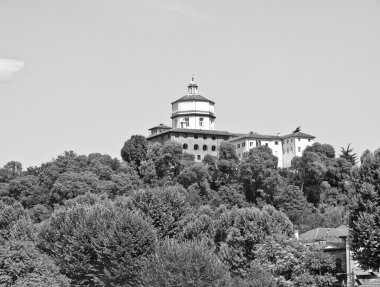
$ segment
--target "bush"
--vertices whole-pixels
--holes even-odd
[[[199,287],[220,286],[228,286],[229,279],[228,270],[213,252],[209,249],[202,242],[196,241],[191,241],[180,243],[173,240],[166,240],[159,245],[155,255],[147,260],[143,273],[145,281],[143,286],[150,287],[158,287],[162,286],[169,287],[180,287],[195,286]]]
[[[175,237],[180,231],[180,221],[187,215],[190,210],[190,207],[183,194],[187,192],[181,187],[168,187],[166,188],[161,188],[142,190],[136,192],[131,196],[128,204],[131,209],[140,211],[150,221],[157,231],[157,235],[162,238],[167,237]]]
[[[59,287],[69,286],[69,280],[64,276],[59,273],[59,270],[52,260],[47,256],[40,253],[31,242],[13,241],[9,241],[4,246],[0,246],[0,286],[9,287],[7,286],[30,287],[46,286]]]
[[[67,206],[55,211],[49,219],[44,222],[39,235],[38,246],[58,262],[60,269],[72,280],[74,284],[94,286],[120,286],[117,284],[125,284],[122,286],[135,286],[140,280],[139,275],[141,267],[141,259],[145,256],[154,252],[155,242],[155,234],[153,228],[135,212],[119,208],[107,199],[101,201],[91,200],[87,203],[83,196],[82,204],[71,201]]]

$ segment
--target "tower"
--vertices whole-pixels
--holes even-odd
[[[202,130],[215,130],[215,125],[214,102],[202,96],[198,93],[198,86],[194,79],[194,75],[188,85],[188,93],[184,96],[176,101],[172,102],[172,116],[171,116],[173,128],[193,129]]]

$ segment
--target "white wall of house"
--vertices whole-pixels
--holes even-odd
[[[275,155],[278,159],[278,167],[282,167],[283,165],[282,150],[282,143],[280,139],[257,139],[253,137],[249,138],[245,138],[233,140],[231,140],[231,143],[234,144],[238,158],[242,160],[244,152],[248,152],[249,150],[258,146],[263,146],[267,145],[272,151],[273,155]]]

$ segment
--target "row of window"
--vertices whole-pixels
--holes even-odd
[[[184,128],[189,127],[189,118],[184,118],[181,122],[181,128]],[[199,127],[203,127],[204,126],[204,122],[205,122],[203,117],[199,118]],[[177,126],[177,120],[175,120],[175,126]],[[213,124],[213,120],[212,119],[210,120],[211,124]]]
[[[196,143],[193,147],[194,150],[199,150],[199,145],[197,144]],[[202,149],[204,150],[202,151],[206,151],[208,150],[208,146],[207,145],[203,145]],[[186,150],[188,149],[188,144],[184,143],[186,144],[183,144],[183,149]],[[214,145],[212,145],[211,149],[212,151],[216,151],[216,146]]]
[[[289,140],[288,138],[286,141],[286,143],[289,143]],[[300,139],[302,138],[298,138],[298,141],[302,140]],[[312,140],[309,138],[308,141],[309,142]],[[292,143],[293,141],[293,139],[290,140]]]
[[[237,144],[237,148],[241,148],[240,147],[244,148],[246,145],[246,143],[244,142],[240,145],[241,144]],[[260,140],[256,140],[256,145],[257,147],[262,145]],[[250,147],[252,147],[254,143],[255,142],[250,142],[249,145],[250,143]],[[278,141],[275,141],[275,145],[278,145]],[[268,146],[268,143],[265,143],[266,146]]]
[[[179,133],[174,133],[174,135],[176,138],[180,137],[180,135]],[[181,134],[182,137],[183,135],[183,138],[187,138],[188,137],[187,134]],[[194,139],[198,139],[200,137],[197,135],[193,135]],[[206,139],[204,140],[208,139],[208,136],[206,135],[201,136],[204,138],[202,139]],[[212,140],[216,140],[216,136],[212,136],[211,138]],[[228,140],[227,138],[226,140]]]
[[[188,138],[188,135],[184,133],[185,134],[179,133],[174,133],[174,137],[179,138],[179,137]],[[163,135],[162,136],[163,141],[165,138],[170,139],[171,136],[170,133],[165,134]],[[210,137],[206,135],[203,135],[202,138],[206,140]],[[230,137],[226,136],[220,139],[226,140],[229,140],[229,138]],[[195,139],[197,139],[200,137],[197,135],[193,135],[194,140]],[[211,136],[212,141],[213,140],[216,140],[216,136]]]
[[[298,152],[301,152],[301,147],[298,147]],[[291,147],[290,150],[291,154],[293,151],[293,147]],[[289,148],[287,148],[286,151],[286,153],[289,153]],[[285,149],[283,149],[283,154],[285,154]]]

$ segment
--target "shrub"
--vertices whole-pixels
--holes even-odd
[[[38,246],[58,262],[60,269],[72,280],[74,284],[94,286],[120,286],[117,284],[125,284],[122,286],[134,286],[138,283],[142,257],[154,252],[155,242],[155,234],[152,227],[135,212],[119,208],[107,199],[101,200],[91,200],[87,203],[83,196],[83,204],[72,201],[66,206],[54,212],[41,228],[38,241]]]
[[[228,286],[229,279],[228,270],[213,252],[209,249],[202,242],[196,241],[191,241],[180,243],[173,240],[166,240],[157,247],[156,255],[150,258],[147,262],[143,272],[144,281],[144,286],[149,287],[157,287],[161,286],[170,287],[180,287],[195,286],[199,287],[220,286]]]

